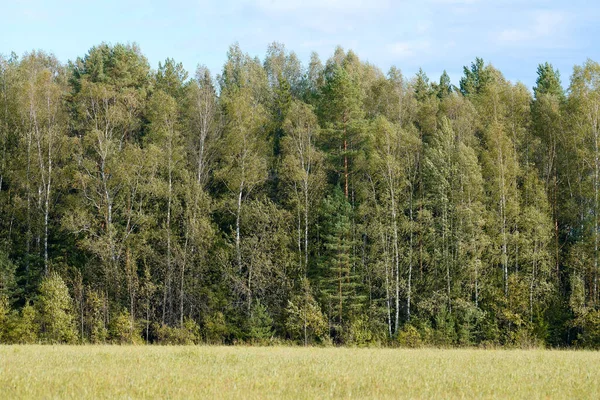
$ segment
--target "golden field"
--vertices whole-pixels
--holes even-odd
[[[237,398],[241,399],[332,398],[555,398],[600,398],[600,352],[584,351],[437,349],[384,349],[273,347],[213,347],[205,346],[171,347],[149,346],[56,346],[27,345],[23,346],[0,346],[0,399],[40,398]]]

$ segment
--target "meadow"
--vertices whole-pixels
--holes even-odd
[[[379,349],[345,348],[162,346],[53,346],[28,345],[24,346],[0,346],[0,397],[7,399],[34,398],[263,398],[539,398],[596,398],[600,392],[600,352],[586,351],[438,349]]]

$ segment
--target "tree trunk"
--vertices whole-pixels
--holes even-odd
[[[399,262],[399,251],[397,217],[395,199],[395,195],[393,185],[394,180],[392,178],[390,169],[388,166],[388,178],[391,206],[391,210],[393,233],[394,262],[395,274],[395,314],[394,333],[397,333],[399,328],[400,295]]]
[[[410,322],[411,312],[411,306],[412,284],[413,255],[413,197],[412,184],[409,190],[410,190],[409,199],[409,221],[410,225],[409,234],[409,268],[408,272],[407,293],[407,321]]]
[[[171,143],[169,143],[168,166],[168,188],[167,211],[166,225],[167,241],[167,267],[165,277],[165,283],[163,291],[163,308],[162,323],[165,324],[167,317],[166,313],[168,300],[169,300],[171,288],[172,270],[171,240],[171,217],[172,195],[172,158]]]
[[[386,299],[386,303],[388,326],[388,332],[391,339],[393,333],[392,328],[391,305],[390,299],[389,276],[389,259],[387,247],[387,240],[386,236],[382,230],[381,236],[382,240],[382,248],[384,252],[385,256],[384,267],[385,265],[385,279]]]
[[[305,181],[304,188],[304,200],[305,204],[304,211],[304,224],[305,222],[304,231],[304,244],[305,258],[304,274],[305,278],[307,275],[309,256],[309,224],[308,226],[309,218],[309,212],[308,183],[309,182]]]
[[[237,200],[236,221],[236,235],[235,242],[237,263],[240,273],[242,270],[241,244],[240,229],[240,224],[241,212],[243,189],[243,180],[239,188],[238,196]]]

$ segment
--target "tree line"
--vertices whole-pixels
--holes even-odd
[[[230,47],[221,73],[215,77],[201,65],[191,78],[180,63],[168,58],[153,71],[137,45],[101,44],[66,65],[42,51],[0,58],[0,341],[10,343],[46,342],[251,343],[283,342],[303,344],[485,346],[600,346],[599,252],[600,214],[600,64],[590,60],[574,68],[566,91],[552,64],[541,64],[533,94],[522,83],[511,83],[495,68],[477,57],[455,87],[446,73],[432,82],[423,71],[408,79],[394,66],[386,73],[339,47],[324,64],[314,52],[307,66],[278,42],[269,46],[263,61],[244,53],[237,44]]]

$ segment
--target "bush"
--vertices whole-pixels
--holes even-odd
[[[359,346],[366,346],[373,343],[375,336],[374,336],[367,318],[363,316],[361,316],[354,319],[350,324],[346,332],[345,339],[346,344],[351,344]]]
[[[204,322],[204,327],[203,332],[205,341],[210,344],[223,344],[225,339],[229,332],[229,330],[225,320],[224,314],[221,312],[217,312],[209,316],[205,317]]]
[[[13,292],[16,287],[16,283],[15,276],[16,267],[9,258],[7,253],[1,250],[0,251],[0,296],[9,296]]]
[[[476,344],[481,334],[480,329],[482,320],[485,316],[484,312],[473,304],[472,302],[461,299],[454,300],[454,312],[456,316],[457,332],[457,340],[459,345],[464,346],[471,346]]]
[[[85,300],[85,321],[86,329],[88,333],[89,341],[94,344],[107,342],[108,334],[108,330],[106,329],[102,312],[102,298],[96,291],[90,290]]]
[[[117,344],[142,344],[143,342],[140,329],[136,322],[132,319],[128,310],[124,310],[117,315],[111,322],[109,328],[110,341]]]
[[[398,333],[397,339],[398,345],[402,347],[413,348],[423,347],[423,342],[420,334],[416,327],[412,326],[414,325],[406,324]]]
[[[600,348],[600,311],[586,309],[582,312],[581,312],[573,322],[574,327],[578,329],[579,333],[577,334],[577,338],[575,342],[577,346],[596,349]]]
[[[446,347],[451,346],[456,343],[458,336],[456,330],[455,319],[453,315],[444,306],[440,309],[435,317],[434,345]]]
[[[10,311],[10,307],[8,301],[8,299],[4,296],[0,295],[0,343],[4,342],[3,341],[4,331],[6,327],[7,319],[7,317]]]
[[[30,344],[38,342],[38,326],[36,323],[36,310],[30,304],[26,304],[20,312],[12,311],[6,319],[5,331],[3,336],[6,343],[21,344]]]
[[[513,345],[518,348],[525,349],[545,348],[544,341],[536,336],[532,330],[525,327],[520,327],[514,332],[513,337]]]
[[[317,341],[323,344],[329,337],[327,320],[323,314],[318,304],[310,292],[306,283],[305,293],[297,295],[293,299],[288,301],[288,305],[286,309],[287,317],[285,327],[291,338],[308,344]]]
[[[42,338],[51,343],[59,343],[64,342],[71,343],[77,341],[77,334],[72,313],[72,300],[70,296],[66,285],[60,276],[56,273],[52,273],[43,280],[40,286],[40,292],[38,306],[40,324],[42,329]]]
[[[255,343],[265,343],[273,337],[273,320],[269,314],[266,306],[262,305],[258,299],[252,308],[250,317],[248,321],[249,335],[250,340]]]
[[[187,318],[184,321],[183,326],[179,327],[172,327],[165,325],[158,326],[156,329],[158,343],[172,345],[189,345],[198,343],[200,336],[200,330],[198,324],[193,319]]]

